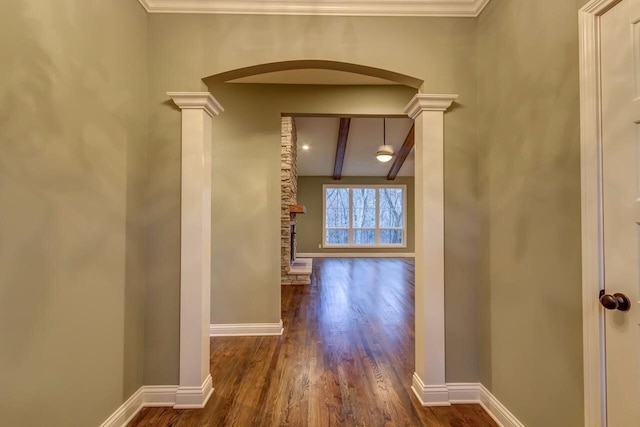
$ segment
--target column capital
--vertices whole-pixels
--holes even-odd
[[[403,112],[413,119],[415,119],[424,111],[438,111],[445,112],[459,96],[456,94],[416,94],[404,109]]]
[[[203,109],[212,117],[216,117],[225,110],[218,101],[208,92],[167,92],[167,94],[180,109]]]

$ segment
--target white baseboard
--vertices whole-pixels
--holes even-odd
[[[414,258],[416,253],[328,253],[298,253],[297,256],[303,258]]]
[[[282,320],[278,323],[258,323],[236,324],[210,324],[210,336],[214,337],[229,336],[273,336],[282,335],[284,330]]]
[[[213,391],[212,383],[210,374],[201,387],[155,386],[144,386],[139,389],[106,420],[99,427],[124,427],[134,418],[143,407],[173,407],[177,409],[192,408],[201,408],[205,406]],[[417,374],[414,374],[412,390],[423,406],[449,406],[453,404],[480,404],[483,408],[496,422],[501,427],[525,427],[520,421],[480,383],[450,383],[439,386],[428,386],[424,384]]]
[[[412,390],[422,405],[430,407],[435,406],[450,406],[449,395],[447,384],[439,385],[425,385],[417,373],[414,373],[412,383]]]
[[[175,397],[175,405],[172,406],[176,409],[197,409],[204,408],[212,393],[213,393],[212,380],[211,375],[208,375],[204,382],[201,386],[191,387],[178,387]]]
[[[142,386],[143,394],[143,407],[173,407],[176,402],[176,396],[179,386]]]
[[[480,383],[480,404],[490,415],[500,427],[524,427],[524,425],[494,396],[482,385]]]
[[[448,383],[447,386],[449,393],[449,400],[451,404],[479,404],[481,401],[480,397],[481,395],[481,384],[477,383]]]
[[[203,408],[213,391],[210,374],[201,387],[185,388],[181,388],[177,386],[142,386],[105,421],[99,427],[125,427],[139,412],[143,407],[172,407],[177,409],[188,408]],[[186,394],[190,399],[187,406],[182,406],[177,403],[180,399],[185,400]],[[200,406],[196,400],[199,396],[200,402]],[[182,389],[182,396],[179,395]]]
[[[137,414],[143,408],[143,391],[144,387],[141,387],[108,418],[102,423],[100,427],[122,427],[127,425]]]
[[[423,406],[448,406],[454,404],[479,404],[494,420],[501,427],[525,427],[494,395],[480,383],[449,383],[444,385],[430,386],[425,385],[418,375],[414,373],[412,389],[414,393]]]

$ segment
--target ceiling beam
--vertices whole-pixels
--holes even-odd
[[[341,178],[345,155],[350,126],[350,118],[341,118],[340,120],[335,161],[334,165],[333,180],[340,180]]]
[[[396,177],[404,163],[409,154],[413,148],[415,143],[415,137],[414,126],[412,126],[407,135],[405,140],[396,157],[394,162],[391,167],[387,176],[387,180],[395,180]]]

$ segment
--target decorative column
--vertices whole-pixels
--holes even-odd
[[[415,227],[416,231],[415,252],[415,368],[412,387],[414,392],[424,406],[450,406],[448,390],[445,379],[445,363],[444,242],[444,113],[459,95],[437,95],[417,94],[404,109],[405,113],[415,121]]]
[[[203,408],[213,391],[211,379],[209,358],[210,352],[209,329],[210,319],[211,263],[211,133],[212,118],[224,111],[222,107],[209,92],[170,92],[166,93],[182,111],[181,234],[180,324],[180,378],[174,408]]]

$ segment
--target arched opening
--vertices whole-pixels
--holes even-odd
[[[203,79],[208,86],[213,84],[237,82],[241,83],[248,82],[256,82],[256,80],[247,80],[253,77],[268,75],[272,78],[277,78],[273,75],[280,73],[290,77],[292,71],[298,74],[306,74],[306,80],[301,84],[322,84],[323,79],[327,78],[326,74],[329,73],[338,79],[343,78],[350,84],[354,84],[355,76],[367,77],[362,79],[362,83],[355,84],[393,84],[402,85],[418,90],[424,82],[420,79],[396,72],[373,67],[350,63],[325,60],[294,60],[261,64],[237,69],[210,76]],[[349,81],[347,75],[351,75],[353,80]],[[319,71],[327,72],[324,76]]]
[[[221,111],[216,98],[230,111],[228,115],[251,112],[257,117],[256,130],[248,139],[280,136],[280,115],[287,114],[408,116],[415,120],[416,157],[415,190],[416,216],[415,236],[416,288],[415,306],[416,364],[412,389],[424,405],[449,405],[449,393],[445,382],[444,309],[444,155],[443,151],[444,133],[443,114],[458,95],[433,95],[415,94],[422,81],[394,72],[364,66],[331,61],[317,61],[301,60],[258,65],[222,73],[203,79],[210,92],[170,95],[183,111],[183,153],[210,158],[212,140],[216,153],[215,140],[236,135],[242,120],[224,125],[225,116],[212,120],[195,120],[185,116],[185,112],[199,109],[212,118],[211,105],[217,113]],[[211,279],[206,272],[191,282],[181,280],[181,292],[201,297],[181,300],[181,351],[180,388],[190,395],[189,407],[203,407],[210,395],[211,377],[203,378],[204,371],[189,375],[185,374],[194,363],[202,367],[209,361],[209,347],[203,344],[209,340],[210,305],[204,303],[210,299]],[[324,70],[379,79],[377,92],[391,94],[391,104],[380,103],[380,95],[367,97],[359,104],[344,104],[345,94],[354,95],[366,90],[348,83],[339,88],[324,86],[316,91],[311,107],[291,104],[301,97],[285,96],[272,85],[266,85],[258,90],[255,85],[234,85],[233,82],[254,76],[300,70]],[[251,189],[254,203],[263,203],[264,212],[270,212],[274,219],[274,230],[260,232],[266,236],[264,243],[260,238],[251,243],[259,250],[274,252],[271,243],[279,241],[279,229],[275,221],[280,215],[279,197],[276,204],[262,197],[274,191],[275,181],[264,165],[252,165],[248,169],[268,173],[267,179],[241,178]],[[200,228],[208,232],[201,250],[183,246],[182,251],[202,261],[201,270],[211,272],[212,258],[216,258],[216,249],[209,253],[212,242],[211,221]],[[211,182],[203,182],[201,178],[210,176],[218,161],[227,162],[230,157],[216,160],[215,154],[211,163],[204,162],[204,171],[185,183],[185,169],[194,164],[185,165],[183,156],[183,187],[192,185],[211,196]],[[279,256],[275,252],[272,258],[265,256],[261,265],[251,265],[258,273],[279,277]],[[198,205],[182,205],[184,218],[186,210],[210,209],[210,198],[204,197]],[[234,156],[234,145],[247,143],[247,138],[240,138],[217,148],[228,149],[227,155]],[[196,147],[185,147],[185,135],[198,134]],[[251,156],[271,159],[278,164],[279,150],[277,159],[271,151],[260,152]],[[193,331],[199,331],[200,339],[183,342],[182,336],[193,336]],[[236,291],[230,298],[246,298],[246,293]],[[276,311],[280,312],[280,295],[278,291]],[[238,214],[233,206],[226,215]],[[225,233],[234,231],[232,227],[222,227]],[[277,123],[277,131],[271,129],[272,123]],[[193,311],[194,304],[198,306],[196,316]],[[188,225],[183,223],[183,236]],[[277,273],[270,269],[277,264]],[[207,215],[195,217],[200,221]],[[183,258],[183,269],[188,261]],[[197,102],[189,102],[195,97]]]

